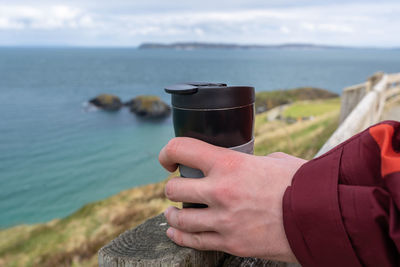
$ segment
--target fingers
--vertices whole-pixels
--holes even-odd
[[[215,216],[212,216],[209,209],[196,209],[186,208],[181,210],[175,207],[169,207],[164,213],[170,226],[181,231],[194,233],[197,232],[204,232],[215,231],[214,224],[215,226],[215,219],[214,221]]]
[[[196,139],[183,137],[179,137],[170,140],[166,146],[160,151],[159,156],[159,160],[162,166],[166,169],[171,172],[176,170],[178,162],[179,163],[193,168],[202,170],[206,176],[209,171],[213,165],[225,150],[225,149],[217,147],[202,141]]]
[[[175,228],[170,227],[167,231],[167,236],[173,241],[177,244],[181,246],[194,248],[198,250],[211,250],[215,251],[216,250],[220,251],[223,250],[224,244],[221,235],[215,232],[210,232],[190,233],[184,232],[179,230]]]
[[[198,179],[184,178],[175,177],[168,181],[165,187],[165,194],[167,198],[173,201],[178,202],[201,203],[206,204],[210,204],[210,201],[207,196],[209,196],[210,188],[211,184],[209,183],[207,178]]]

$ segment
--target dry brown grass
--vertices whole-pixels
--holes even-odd
[[[130,189],[122,192],[105,200],[86,205],[72,215],[60,220],[55,220],[49,223],[30,226],[19,226],[0,231],[0,266],[97,266],[97,250],[123,232],[162,212],[170,205],[178,205],[164,198],[164,182]]]

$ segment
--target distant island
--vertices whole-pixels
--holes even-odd
[[[342,49],[347,47],[338,46],[322,45],[311,44],[303,43],[283,44],[275,45],[246,45],[226,43],[213,43],[191,42],[177,42],[168,44],[160,43],[144,43],[138,46],[138,49],[169,49],[184,50],[207,49],[308,49]]]

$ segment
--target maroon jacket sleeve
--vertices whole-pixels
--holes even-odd
[[[291,186],[287,188],[283,201],[283,211],[285,231],[290,245],[299,262],[305,267],[312,266],[399,266],[400,262],[399,254],[400,250],[400,122],[386,121],[375,125],[346,141],[325,154],[304,164],[295,174]]]

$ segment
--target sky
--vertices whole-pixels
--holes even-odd
[[[195,1],[185,0],[147,0],[143,1],[101,0],[94,1],[74,0],[38,0],[34,1],[20,0],[0,1],[0,46],[118,46],[125,47],[136,46],[146,42],[158,42],[165,43],[194,41],[198,42],[221,43],[260,44],[306,43],[347,46],[376,47],[400,47],[400,0],[373,1],[367,0],[319,0],[232,0],[228,1],[208,0]]]

